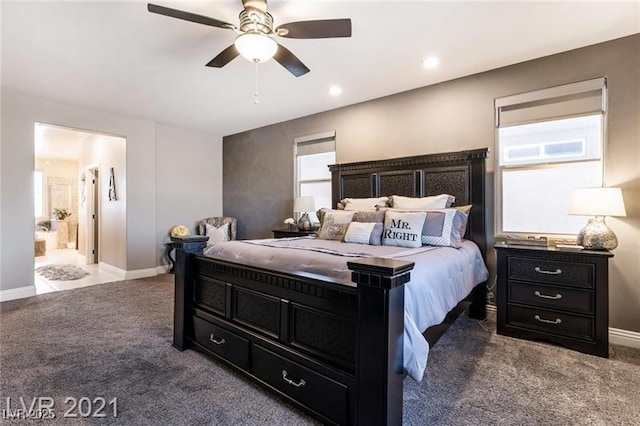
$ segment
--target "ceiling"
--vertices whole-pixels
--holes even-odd
[[[259,105],[253,103],[256,68],[240,56],[222,69],[205,67],[206,63],[234,41],[233,32],[149,13],[145,2],[2,2],[2,86],[57,101],[208,132],[222,136],[524,61],[640,32],[640,2],[451,2],[271,1],[268,6],[276,24],[307,19],[352,18],[353,38],[309,40],[281,39],[277,40],[296,54],[312,71],[297,79],[273,60],[258,66]],[[242,2],[237,1],[157,2],[162,5],[236,23]],[[438,55],[442,64],[430,71],[420,65],[427,55]],[[331,85],[342,86],[343,94],[335,98],[327,93]]]
[[[36,123],[34,128],[35,150],[35,159],[78,161],[80,154],[82,141],[92,134],[83,132],[78,130],[55,126]]]

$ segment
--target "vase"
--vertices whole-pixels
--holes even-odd
[[[298,226],[299,230],[311,230],[312,228],[312,224],[309,217],[307,213],[306,212],[302,214],[302,215],[298,221]]]

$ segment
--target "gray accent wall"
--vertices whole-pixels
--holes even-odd
[[[284,218],[292,216],[293,196],[293,138],[336,129],[337,162],[351,162],[488,147],[494,152],[494,98],[605,76],[608,80],[608,121],[605,157],[605,185],[622,187],[629,217],[606,219],[619,238],[619,245],[610,264],[610,327],[640,332],[640,207],[640,54],[640,35],[635,35],[454,80],[229,136],[223,137],[223,196],[224,214],[238,218],[238,238],[272,237],[271,230],[282,225]],[[494,160],[493,155],[488,161],[488,206],[492,210]],[[489,245],[493,243],[493,212],[489,211]],[[495,272],[495,256],[491,249],[488,254],[489,268]]]

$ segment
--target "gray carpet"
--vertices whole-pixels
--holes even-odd
[[[111,283],[0,303],[0,408],[5,408],[7,396],[12,399],[46,396],[55,398],[57,418],[50,424],[191,425],[211,424],[220,425],[292,425],[315,423],[309,417],[228,368],[192,350],[180,352],[172,347],[173,275]],[[427,372],[421,384],[406,378],[404,394],[404,423],[410,425],[499,425],[637,424],[640,402],[640,351],[613,345],[611,359],[607,360],[548,345],[507,338],[483,329],[477,322],[461,316],[432,350]],[[65,397],[118,397],[118,417],[99,419],[63,419]]]

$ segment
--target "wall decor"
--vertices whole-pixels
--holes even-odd
[[[114,174],[114,169],[112,166],[110,169],[109,186],[108,197],[109,201],[116,201],[117,199]]]

